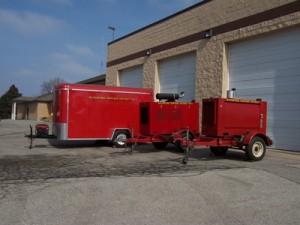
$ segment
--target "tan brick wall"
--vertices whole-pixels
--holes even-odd
[[[51,115],[52,111],[51,102],[27,102],[25,103],[21,103],[17,104],[17,119],[23,119],[36,120],[40,120],[44,118],[49,121],[51,120]],[[27,113],[27,107],[28,109],[28,116]]]
[[[37,120],[47,120],[49,121],[51,117],[51,108],[50,103],[46,102],[38,102],[37,107]]]
[[[118,85],[118,71],[130,67],[138,65],[144,65],[144,75],[143,86],[151,88],[158,89],[158,78],[157,63],[161,60],[178,55],[196,51],[196,100],[200,101],[203,98],[210,97],[225,96],[228,84],[227,59],[227,47],[229,43],[252,38],[272,32],[288,29],[295,27],[300,27],[300,13],[298,12],[272,20],[260,23],[233,31],[218,35],[216,35],[209,39],[205,39],[164,51],[109,67],[107,68],[106,85]],[[110,45],[108,49],[108,62],[137,52],[151,48],[207,29],[268,10],[296,0],[214,0],[205,4],[151,27]]]
[[[28,105],[29,110],[28,119],[31,120],[36,120],[37,116],[37,103],[35,102],[30,102]]]
[[[168,42],[172,40],[176,40],[182,37],[223,24],[251,15],[268,10],[269,9],[295,1],[296,0],[218,0],[214,0],[203,5],[158,24],[110,45],[108,51],[108,56],[107,61],[109,61],[143,50]]]

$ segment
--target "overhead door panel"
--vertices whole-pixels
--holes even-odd
[[[134,67],[120,71],[119,78],[120,82],[120,86],[127,87],[143,87],[143,67],[141,66],[136,66],[138,67]]]
[[[180,56],[175,58],[167,59],[160,62],[159,67],[159,73],[160,93],[176,93],[185,92],[185,96],[178,101],[190,101],[195,98],[195,77],[196,59],[195,54],[190,54],[188,55]]]
[[[255,39],[229,45],[229,88],[236,88],[236,96],[239,98],[253,99],[260,98],[268,101],[268,134],[274,141],[274,148],[300,151],[300,143],[296,137],[300,137],[300,43],[300,29],[292,30],[273,34]]]

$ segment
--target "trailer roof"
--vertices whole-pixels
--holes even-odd
[[[139,88],[129,87],[111,86],[96,85],[84,84],[72,84],[64,83],[56,86],[55,87],[56,90],[66,89],[73,90],[98,91],[108,91],[106,92],[113,91],[117,91],[132,92],[139,93],[137,92],[143,93],[147,93],[152,94],[153,92],[153,90],[148,88]]]

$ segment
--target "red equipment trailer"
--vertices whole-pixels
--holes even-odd
[[[60,84],[55,87],[54,91],[53,114],[53,135],[59,140],[107,140],[111,141],[118,147],[125,145],[121,140],[130,137],[132,131],[140,133],[140,102],[153,102],[153,89],[118,87],[114,87],[95,85],[73,84]]]
[[[131,132],[132,136],[128,139],[119,140],[130,144],[143,143],[151,143],[157,148],[163,148],[169,143],[174,143],[174,137],[173,139],[174,132],[181,132],[185,130],[185,127],[189,127],[193,134],[199,133],[199,104],[194,101],[190,102],[175,102],[175,100],[184,96],[183,92],[179,94],[167,93],[160,93],[156,95],[156,98],[160,100],[159,102],[141,102],[139,107],[140,113],[140,127],[139,132]]]
[[[199,113],[199,104],[195,102],[148,102],[146,103],[141,103],[140,105],[141,115],[140,134],[135,136],[127,142],[140,143],[146,143],[151,142],[157,148],[163,148],[169,143],[174,143],[174,132],[179,132],[183,130],[187,125],[193,134],[199,133],[199,121],[198,117]]]
[[[60,140],[108,140],[113,142],[115,146],[120,147],[125,146],[127,142],[131,144],[140,143],[151,143],[158,148],[163,148],[169,143],[173,143],[180,149],[185,151],[186,155],[182,162],[187,162],[190,149],[199,146],[208,146],[215,155],[225,155],[229,147],[243,150],[251,160],[256,161],[263,159],[267,146],[273,145],[270,139],[266,134],[267,102],[259,100],[247,100],[227,98],[218,98],[204,99],[202,103],[202,133],[199,132],[199,105],[196,101],[186,102],[175,102],[185,94],[162,93],[155,95],[159,102],[153,102],[153,89],[117,87],[112,87],[96,85],[70,84],[60,84],[55,87],[53,107],[53,135],[48,135],[48,127],[44,124],[37,124],[36,129],[36,135],[33,135],[32,128],[29,137],[32,145],[32,139],[36,137],[51,137]]]
[[[174,142],[180,150],[185,149],[186,155],[182,162],[186,163],[190,149],[199,146],[208,146],[215,155],[225,155],[229,147],[243,150],[248,158],[254,161],[258,161],[264,158],[266,150],[266,146],[270,146],[272,142],[266,134],[267,105],[266,101],[256,100],[229,99],[225,98],[212,98],[210,99],[204,99],[202,103],[202,134],[199,134],[197,125],[199,116],[198,103],[193,102],[189,103],[183,103],[175,102],[170,104],[174,106],[172,113],[175,115],[183,112],[180,123],[173,126],[174,125],[170,116],[165,117],[166,119],[162,121],[161,117],[157,117],[158,114],[162,114],[162,109],[167,113],[169,109],[160,106],[168,103],[154,103],[146,104],[152,106],[151,110],[146,110],[147,118],[151,118],[145,123],[141,122],[141,130],[142,136],[137,136],[128,140],[129,143],[139,143],[152,142],[159,147],[165,147],[168,142]],[[179,113],[178,111],[180,104],[186,104],[190,105],[189,110],[186,108]],[[163,139],[163,133],[173,134],[167,139]],[[141,115],[145,109],[142,102],[141,107]]]

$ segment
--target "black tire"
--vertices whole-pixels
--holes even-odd
[[[129,137],[130,139],[130,135],[128,131],[124,130],[119,130],[115,132],[114,135],[112,142],[114,146],[118,148],[122,148],[126,146],[125,140],[126,141]]]
[[[96,140],[95,143],[95,145],[100,146],[104,146],[108,145],[108,142],[110,141],[106,140]]]
[[[180,141],[175,141],[175,145],[178,151],[183,152],[181,153],[185,153],[185,147],[182,146],[182,142]],[[181,138],[186,138],[187,134],[188,133],[185,132],[181,133]],[[189,141],[193,140],[193,137],[191,133],[189,133],[188,140],[191,140]]]
[[[168,142],[154,142],[152,143],[156,149],[164,149],[168,144]]]
[[[226,154],[228,150],[228,147],[217,147],[211,146],[210,148],[211,152],[217,156],[222,156]]]
[[[257,136],[253,138],[250,143],[246,148],[246,155],[250,160],[255,161],[259,161],[263,159],[265,155],[266,151],[266,145],[263,139]]]

